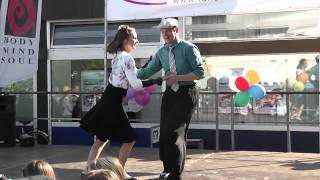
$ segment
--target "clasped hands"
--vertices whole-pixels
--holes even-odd
[[[166,81],[167,85],[170,86],[173,84],[178,82],[179,80],[179,76],[173,73],[169,73],[165,76],[154,79],[146,80],[147,81],[142,81],[143,87],[152,86],[150,85],[156,84],[160,86],[161,86],[163,81]]]

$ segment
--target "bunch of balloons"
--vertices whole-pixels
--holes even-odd
[[[258,84],[257,84],[260,80],[259,76],[257,72],[253,70],[248,70],[248,71],[245,76],[241,75],[236,78],[235,81],[235,87],[240,91],[236,93],[235,98],[235,102],[236,106],[241,107],[247,106],[250,100],[250,96],[251,97],[258,100],[262,98],[266,95],[266,91],[264,87],[262,85]]]
[[[288,84],[289,88],[291,88],[295,91],[296,91],[300,92],[306,90],[314,89],[314,85],[313,84],[309,82],[309,77],[308,73],[304,72],[300,73],[297,77],[297,81],[290,79],[288,79]]]
[[[156,89],[156,85],[152,85],[141,89],[128,89],[127,94],[127,98],[130,99],[134,99],[138,105],[142,106],[146,106],[150,101],[150,93],[154,92]]]

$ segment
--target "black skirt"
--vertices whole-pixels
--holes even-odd
[[[126,94],[127,91],[128,90],[112,86],[110,82],[106,88],[101,99],[99,101],[93,108],[88,111],[80,121],[80,127],[93,135],[95,135],[99,140],[104,141],[110,140],[115,142],[126,143],[131,142],[136,140],[136,134],[131,126],[126,113],[124,111],[122,105],[122,101]]]

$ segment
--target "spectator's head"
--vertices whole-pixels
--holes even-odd
[[[78,92],[80,92],[80,88],[81,89],[79,85],[75,85],[73,91]]]
[[[50,164],[43,160],[34,160],[29,163],[23,168],[23,176],[25,177],[39,175],[43,175],[48,177],[54,180],[56,179],[54,171]]]
[[[67,92],[71,91],[70,86],[66,85],[64,85],[63,90],[63,92]]]
[[[319,64],[319,62],[320,54],[318,54],[315,58],[317,64]]]
[[[299,60],[299,64],[297,65],[297,69],[305,69],[307,66],[307,60],[304,58],[303,58]]]
[[[121,178],[113,171],[109,169],[96,169],[98,170],[93,170],[81,176],[81,180],[123,180],[123,178]]]
[[[160,28],[161,33],[164,40],[169,46],[172,46],[175,42],[178,36],[178,24],[179,24],[177,20],[173,18],[165,18],[164,17],[158,26],[158,28]]]
[[[120,179],[124,179],[125,175],[124,174],[124,170],[121,164],[118,159],[110,157],[105,157],[107,158],[99,158],[95,164],[91,164],[89,168],[90,169],[94,170],[97,169],[108,169],[112,171],[117,174]]]

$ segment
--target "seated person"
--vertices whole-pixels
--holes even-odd
[[[117,176],[121,179],[127,179],[125,172],[121,164],[118,159],[110,157],[105,157],[107,158],[99,158],[95,164],[94,163],[89,165],[88,170],[106,169],[108,169],[112,171],[117,174]],[[129,179],[132,177],[128,178]]]
[[[31,176],[42,175],[46,176],[53,180],[55,180],[56,179],[54,171],[51,165],[47,162],[43,160],[34,160],[29,163],[23,168],[23,177],[27,177]]]
[[[115,172],[109,169],[96,169],[98,170],[93,170],[86,173],[81,176],[81,180],[122,180]]]

